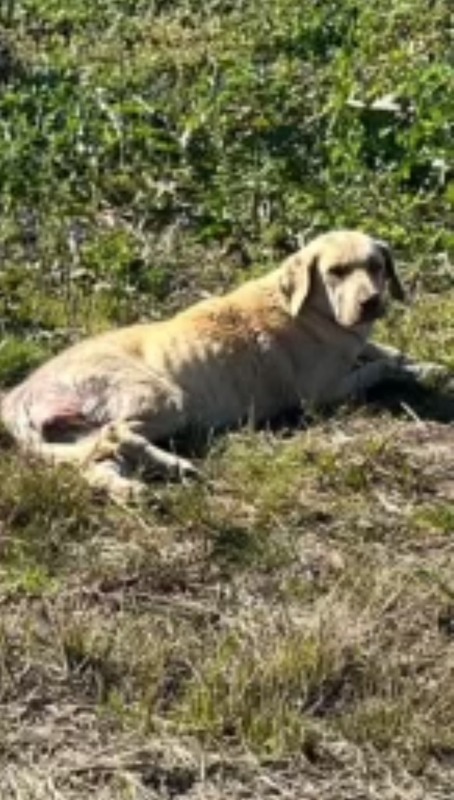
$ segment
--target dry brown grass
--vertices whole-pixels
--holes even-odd
[[[3,557],[0,651],[0,720],[1,796],[7,798],[100,798],[211,797],[363,798],[450,797],[454,740],[451,648],[454,612],[452,527],[454,480],[452,427],[428,421],[410,421],[381,412],[373,415],[353,411],[319,423],[290,437],[265,432],[233,434],[217,443],[206,466],[210,481],[200,487],[152,487],[146,506],[117,508],[93,499],[73,474],[40,469],[38,487],[36,463],[2,461],[1,505],[10,509],[2,531]]]

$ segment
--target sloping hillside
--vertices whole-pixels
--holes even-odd
[[[287,800],[449,800],[454,780],[454,700],[452,651],[454,630],[454,396],[438,387],[404,390],[390,386],[367,405],[261,432],[241,431],[217,438],[199,460],[207,481],[197,486],[152,485],[143,504],[120,506],[92,493],[71,470],[53,470],[19,454],[3,434],[0,452],[0,797],[4,800],[111,800],[283,798]],[[270,267],[314,234],[332,227],[360,227],[391,242],[412,302],[407,308],[393,307],[378,336],[413,354],[454,368],[453,180],[454,104],[452,14],[445,0],[377,0],[373,3],[296,0],[98,0],[11,0],[0,8],[0,218],[1,386],[7,386],[66,343],[114,324],[164,316],[209,292],[218,292]]]

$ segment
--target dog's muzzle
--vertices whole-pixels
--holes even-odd
[[[385,306],[380,294],[376,294],[361,303],[360,312],[360,322],[372,322],[381,317],[382,317],[385,311]]]

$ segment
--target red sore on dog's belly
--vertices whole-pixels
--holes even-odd
[[[39,414],[41,422],[40,426],[42,437],[48,441],[61,440],[69,432],[75,433],[91,427],[89,420],[83,412],[82,405],[79,399],[73,396],[62,396],[58,395],[52,398],[47,398],[47,404],[38,405],[37,410]]]

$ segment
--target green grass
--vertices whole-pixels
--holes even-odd
[[[234,433],[214,441],[201,466],[208,480],[197,486],[152,485],[142,505],[122,507],[92,493],[72,470],[54,470],[20,454],[2,433],[0,460],[0,795],[8,800],[112,798],[279,796],[347,800],[357,797],[452,797],[453,701],[451,658],[454,625],[451,536],[454,530],[452,424],[452,399],[433,388],[405,395],[395,389],[366,408],[341,408],[333,418],[316,417],[307,429]],[[408,353],[454,368],[452,22],[448,2],[263,0],[165,1],[12,0],[0,5],[0,321],[0,385],[10,386],[54,351],[88,333],[139,319],[160,318],[210,292],[219,292],[267,269],[312,236],[331,227],[359,227],[390,241],[410,297],[409,307],[393,307],[377,335]],[[389,110],[372,105],[391,94]]]

